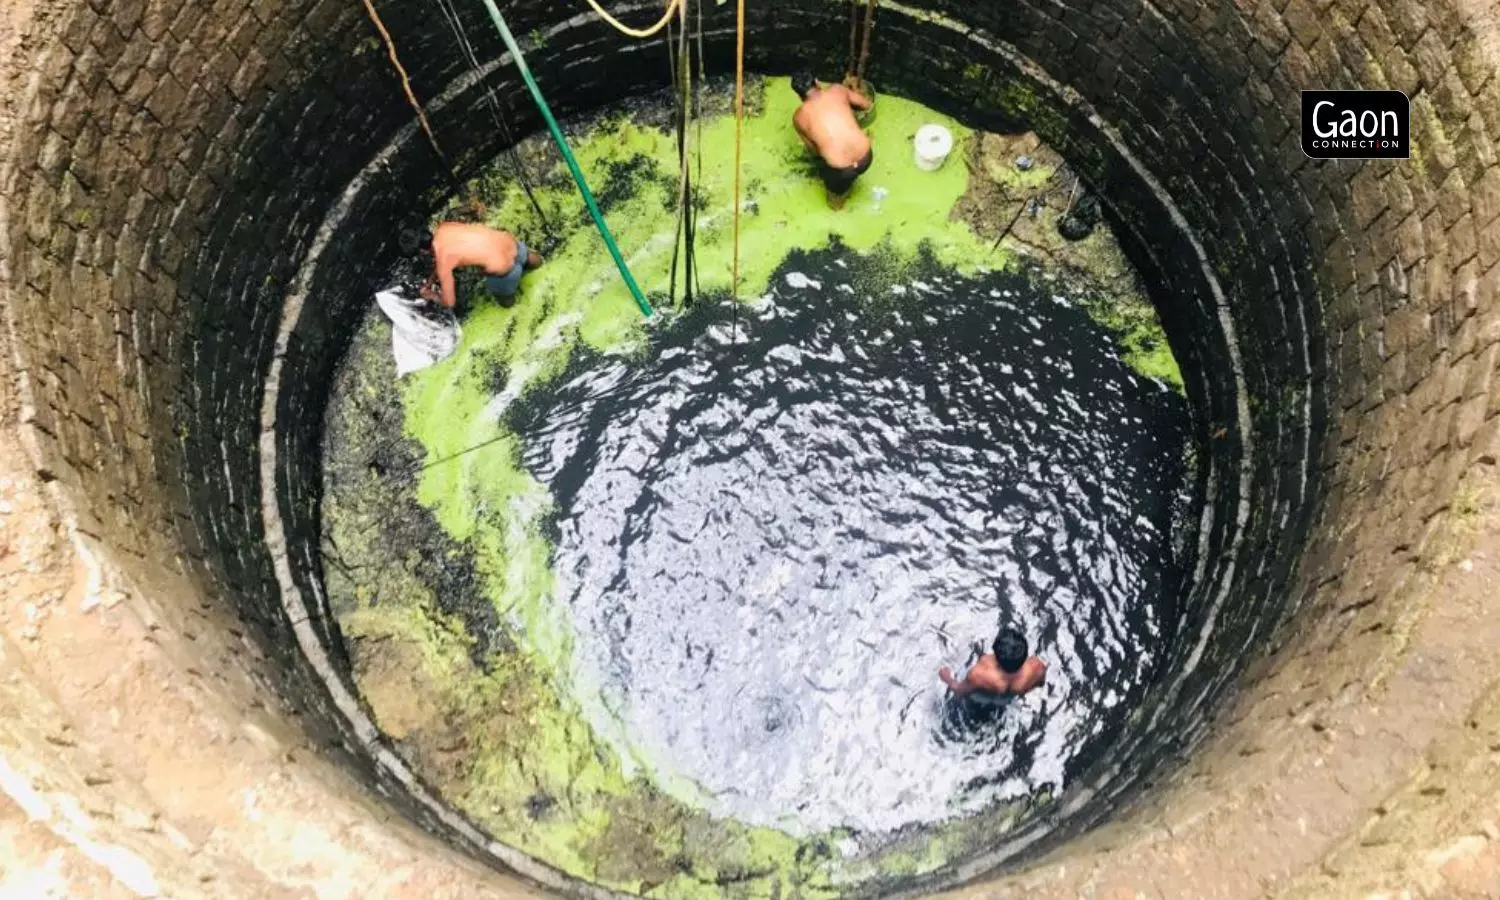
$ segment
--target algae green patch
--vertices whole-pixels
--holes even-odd
[[[572,875],[624,891],[669,897],[721,896],[723,884],[748,897],[800,892],[815,895],[828,878],[821,861],[799,853],[801,843],[777,831],[718,820],[667,795],[645,778],[630,777],[614,751],[602,742],[559,687],[545,656],[525,645],[525,624],[498,621],[480,553],[487,526],[481,518],[468,538],[455,541],[418,500],[411,475],[421,463],[421,447],[389,426],[404,415],[389,353],[389,326],[377,320],[356,340],[332,397],[326,431],[324,530],[325,582],[358,686],[378,725],[419,772],[453,804],[503,841]]]
[[[517,439],[503,430],[506,404],[563,370],[579,342],[604,353],[628,353],[643,346],[646,326],[594,229],[573,212],[543,266],[527,276],[515,307],[478,302],[464,322],[465,338],[455,356],[413,378],[406,391],[407,428],[437,464],[422,473],[418,495],[453,539],[472,541],[496,607],[526,634],[526,643],[561,675],[567,667],[568,625],[550,601],[549,548],[535,525],[550,501],[519,464]],[[871,134],[880,151],[843,211],[829,210],[810,156],[788,124],[798,102],[784,78],[767,82],[760,114],[746,121],[743,138],[745,196],[740,238],[741,297],[758,296],[789,250],[825,247],[835,238],[854,251],[882,254],[893,272],[925,250],[946,266],[970,273],[986,261],[1003,262],[966,224],[947,215],[966,190],[969,176],[962,164],[924,173],[910,164],[910,139],[920,125],[937,120],[951,128],[962,146],[970,131],[910,101],[885,96]],[[573,143],[574,153],[598,196],[608,198],[610,225],[637,280],[661,300],[670,278],[676,219],[676,136],[623,115],[606,118]],[[705,124],[693,162],[701,198],[695,254],[702,293],[728,292],[732,266],[733,119],[722,115]],[[501,175],[482,177],[471,187],[489,209],[487,220],[537,242],[544,232],[521,188]],[[538,192],[544,209],[577,209],[571,184],[551,173]]]
[[[383,461],[326,472],[325,556],[338,557],[327,582],[362,692],[383,729],[448,800],[504,842],[579,878],[622,890],[663,897],[820,895],[861,884],[931,872],[994,836],[979,827],[1013,822],[1011,809],[959,820],[884,844],[829,833],[801,838],[710,817],[694,804],[695,785],[671,782],[600,738],[576,698],[590,687],[573,683],[571,625],[564,605],[555,601],[550,544],[542,527],[553,500],[520,463],[521,440],[506,425],[509,406],[565,371],[579,345],[610,355],[641,353],[651,328],[671,326],[671,309],[650,322],[640,315],[559,163],[532,173],[553,228],[545,229],[504,159],[469,186],[486,210],[485,219],[546,250],[546,264],[526,276],[517,304],[508,308],[480,297],[466,310],[462,344],[450,359],[406,379],[398,393],[385,351],[390,331],[368,327],[355,344],[368,356],[349,369],[330,409],[328,434],[349,456]],[[785,79],[769,79],[756,114],[745,121],[739,298],[758,297],[789,251],[824,248],[834,241],[879,261],[868,270],[895,278],[922,255],[961,274],[1018,263],[1017,246],[975,226],[993,219],[957,213],[985,185],[1001,185],[1004,196],[1041,189],[1057,174],[1052,161],[1020,174],[1000,162],[970,166],[979,135],[915,103],[885,94],[872,124],[875,160],[841,211],[829,210],[811,158],[789,125],[797,100]],[[618,112],[582,129],[572,144],[635,276],[659,308],[667,307],[679,193],[676,135]],[[721,114],[704,122],[692,155],[699,213],[695,257],[701,294],[719,303],[731,290],[734,121]],[[1102,303],[1094,315],[1119,336],[1126,359],[1147,374],[1181,382],[1149,306]],[[942,170],[923,173],[911,163],[911,137],[930,121],[949,126],[956,138],[953,156]],[[425,565],[444,568],[450,581],[435,586],[412,574]],[[401,421],[405,436],[388,446],[392,419]],[[549,158],[532,138],[523,158]]]

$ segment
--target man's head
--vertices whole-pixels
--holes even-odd
[[[1016,629],[1007,627],[1000,630],[992,646],[999,666],[1004,672],[1012,674],[1019,671],[1029,656],[1029,645],[1024,635]]]
[[[816,81],[813,75],[807,72],[800,72],[791,76],[791,86],[798,96],[805,100],[810,92],[816,87]]]
[[[415,259],[419,267],[430,270],[434,263],[432,244],[433,237],[431,231],[426,229],[403,228],[399,234],[398,241],[400,251],[403,256]]]

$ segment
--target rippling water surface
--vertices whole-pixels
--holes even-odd
[[[1183,476],[1187,406],[1177,395],[1132,373],[1118,360],[1106,335],[1072,300],[1020,275],[938,276],[870,289],[858,255],[828,251],[789,258],[764,299],[732,321],[724,306],[699,311],[661,333],[643,361],[592,357],[516,414],[530,470],[554,491],[559,601],[569,604],[575,623],[574,690],[598,730],[669,783],[693,783],[711,812],[808,833],[835,826],[878,832],[973,811],[996,801],[1060,787],[1081,765],[1099,756],[1149,680],[1173,613],[1170,508]],[[1051,667],[1046,687],[1000,708],[960,708],[947,699],[936,669],[967,664],[1003,621],[1017,623]]]

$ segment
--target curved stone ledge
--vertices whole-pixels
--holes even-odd
[[[1195,814],[1195,804],[1295,785],[1296,760],[1319,758],[1306,717],[1360,718],[1402,696],[1404,667],[1435,633],[1445,542],[1500,453],[1500,266],[1500,172],[1491,135],[1500,125],[1494,22],[1465,2],[1298,0],[1231,5],[1194,0],[984,5],[931,0],[882,6],[871,79],[985,128],[1027,121],[1109,197],[1116,233],[1150,284],[1185,372],[1210,463],[1202,487],[1210,512],[1196,556],[1200,572],[1164,671],[1175,673],[1119,752],[1145,785],[1167,778],[1121,819],[1132,777],[1062,798],[1096,811],[1076,821],[1118,820],[1079,843],[1057,847],[1064,834],[1027,849],[1111,870],[1123,853],[1171,867],[1168,834],[1233,833],[1250,804]],[[324,647],[334,679],[344,666],[319,593],[316,545],[320,424],[325,387],[375,274],[393,257],[395,227],[432,209],[450,185],[422,140],[361,6],[323,0],[58,2],[31,9],[11,69],[0,172],[0,283],[20,389],[16,404],[32,457],[82,548],[138,591],[159,623],[233,647],[211,667],[244,692],[274,691],[277,714],[409,817],[479,856],[503,851],[412,796],[350,696],[336,702],[307,652]],[[625,42],[576,8],[522,1],[507,13],[560,117],[665,83],[661,46]],[[479,88],[443,19],[424,5],[396,1],[381,9],[446,152],[463,175],[505,147],[507,136],[475,125]],[[1298,94],[1306,88],[1395,87],[1412,98],[1413,159],[1366,163],[1309,161],[1298,147]],[[751,67],[759,72],[841,66],[844,7],[808,0],[751,3]],[[539,126],[478,6],[459,12],[516,135]],[[1425,743],[1364,746],[1386,761],[1313,827],[1326,846]],[[705,39],[713,68],[732,65],[731,9],[708,6]],[[1306,848],[1265,864],[1282,878],[1316,857]],[[1476,702],[1488,667],[1459,677],[1454,696]],[[1436,739],[1440,715],[1411,732]],[[998,856],[949,877],[980,875]]]

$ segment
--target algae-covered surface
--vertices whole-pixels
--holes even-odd
[[[452,358],[399,381],[389,357],[389,326],[375,314],[360,332],[332,395],[325,446],[325,569],[329,594],[365,700],[381,728],[448,800],[499,839],[573,876],[616,889],[662,897],[812,895],[901,882],[997,843],[1025,812],[1049,804],[1053,788],[964,817],[886,835],[748,824],[708,813],[701,786],[655,768],[620,741],[605,739],[580,700],[591,687],[575,683],[573,622],[556,596],[555,541],[548,522],[556,501],[522,464],[523,436],[513,431],[514,408],[567,372],[581,355],[642,359],[653,329],[682,327],[669,300],[679,184],[676,134],[661,126],[662,107],[644,103],[571,126],[571,143],[633,272],[662,314],[649,321],[640,315],[556,156],[532,138],[521,154],[548,220],[544,227],[504,158],[469,186],[488,223],[511,230],[547,255],[511,307],[475,295],[464,304],[464,339]],[[1135,370],[1180,390],[1180,379],[1154,314],[1105,228],[1074,245],[1057,238],[1052,223],[1068,202],[1073,182],[1062,161],[1032,138],[980,135],[915,103],[884,94],[870,128],[876,156],[842,211],[828,210],[812,161],[789,125],[797,100],[783,79],[768,79],[744,125],[738,297],[760,298],[789,253],[835,246],[859,257],[863,291],[874,297],[918,262],[962,276],[1026,266],[1082,297],[1090,314],[1116,336],[1115,352]],[[690,155],[696,197],[695,290],[699,303],[725,303],[731,289],[734,121],[722,113],[705,117]],[[923,173],[911,163],[911,136],[929,121],[944,124],[956,135],[954,154],[940,171]],[[1035,165],[1021,172],[1010,155],[1022,143]],[[1041,199],[1036,217],[1013,213],[1033,197]],[[724,107],[722,91],[705,108]]]

